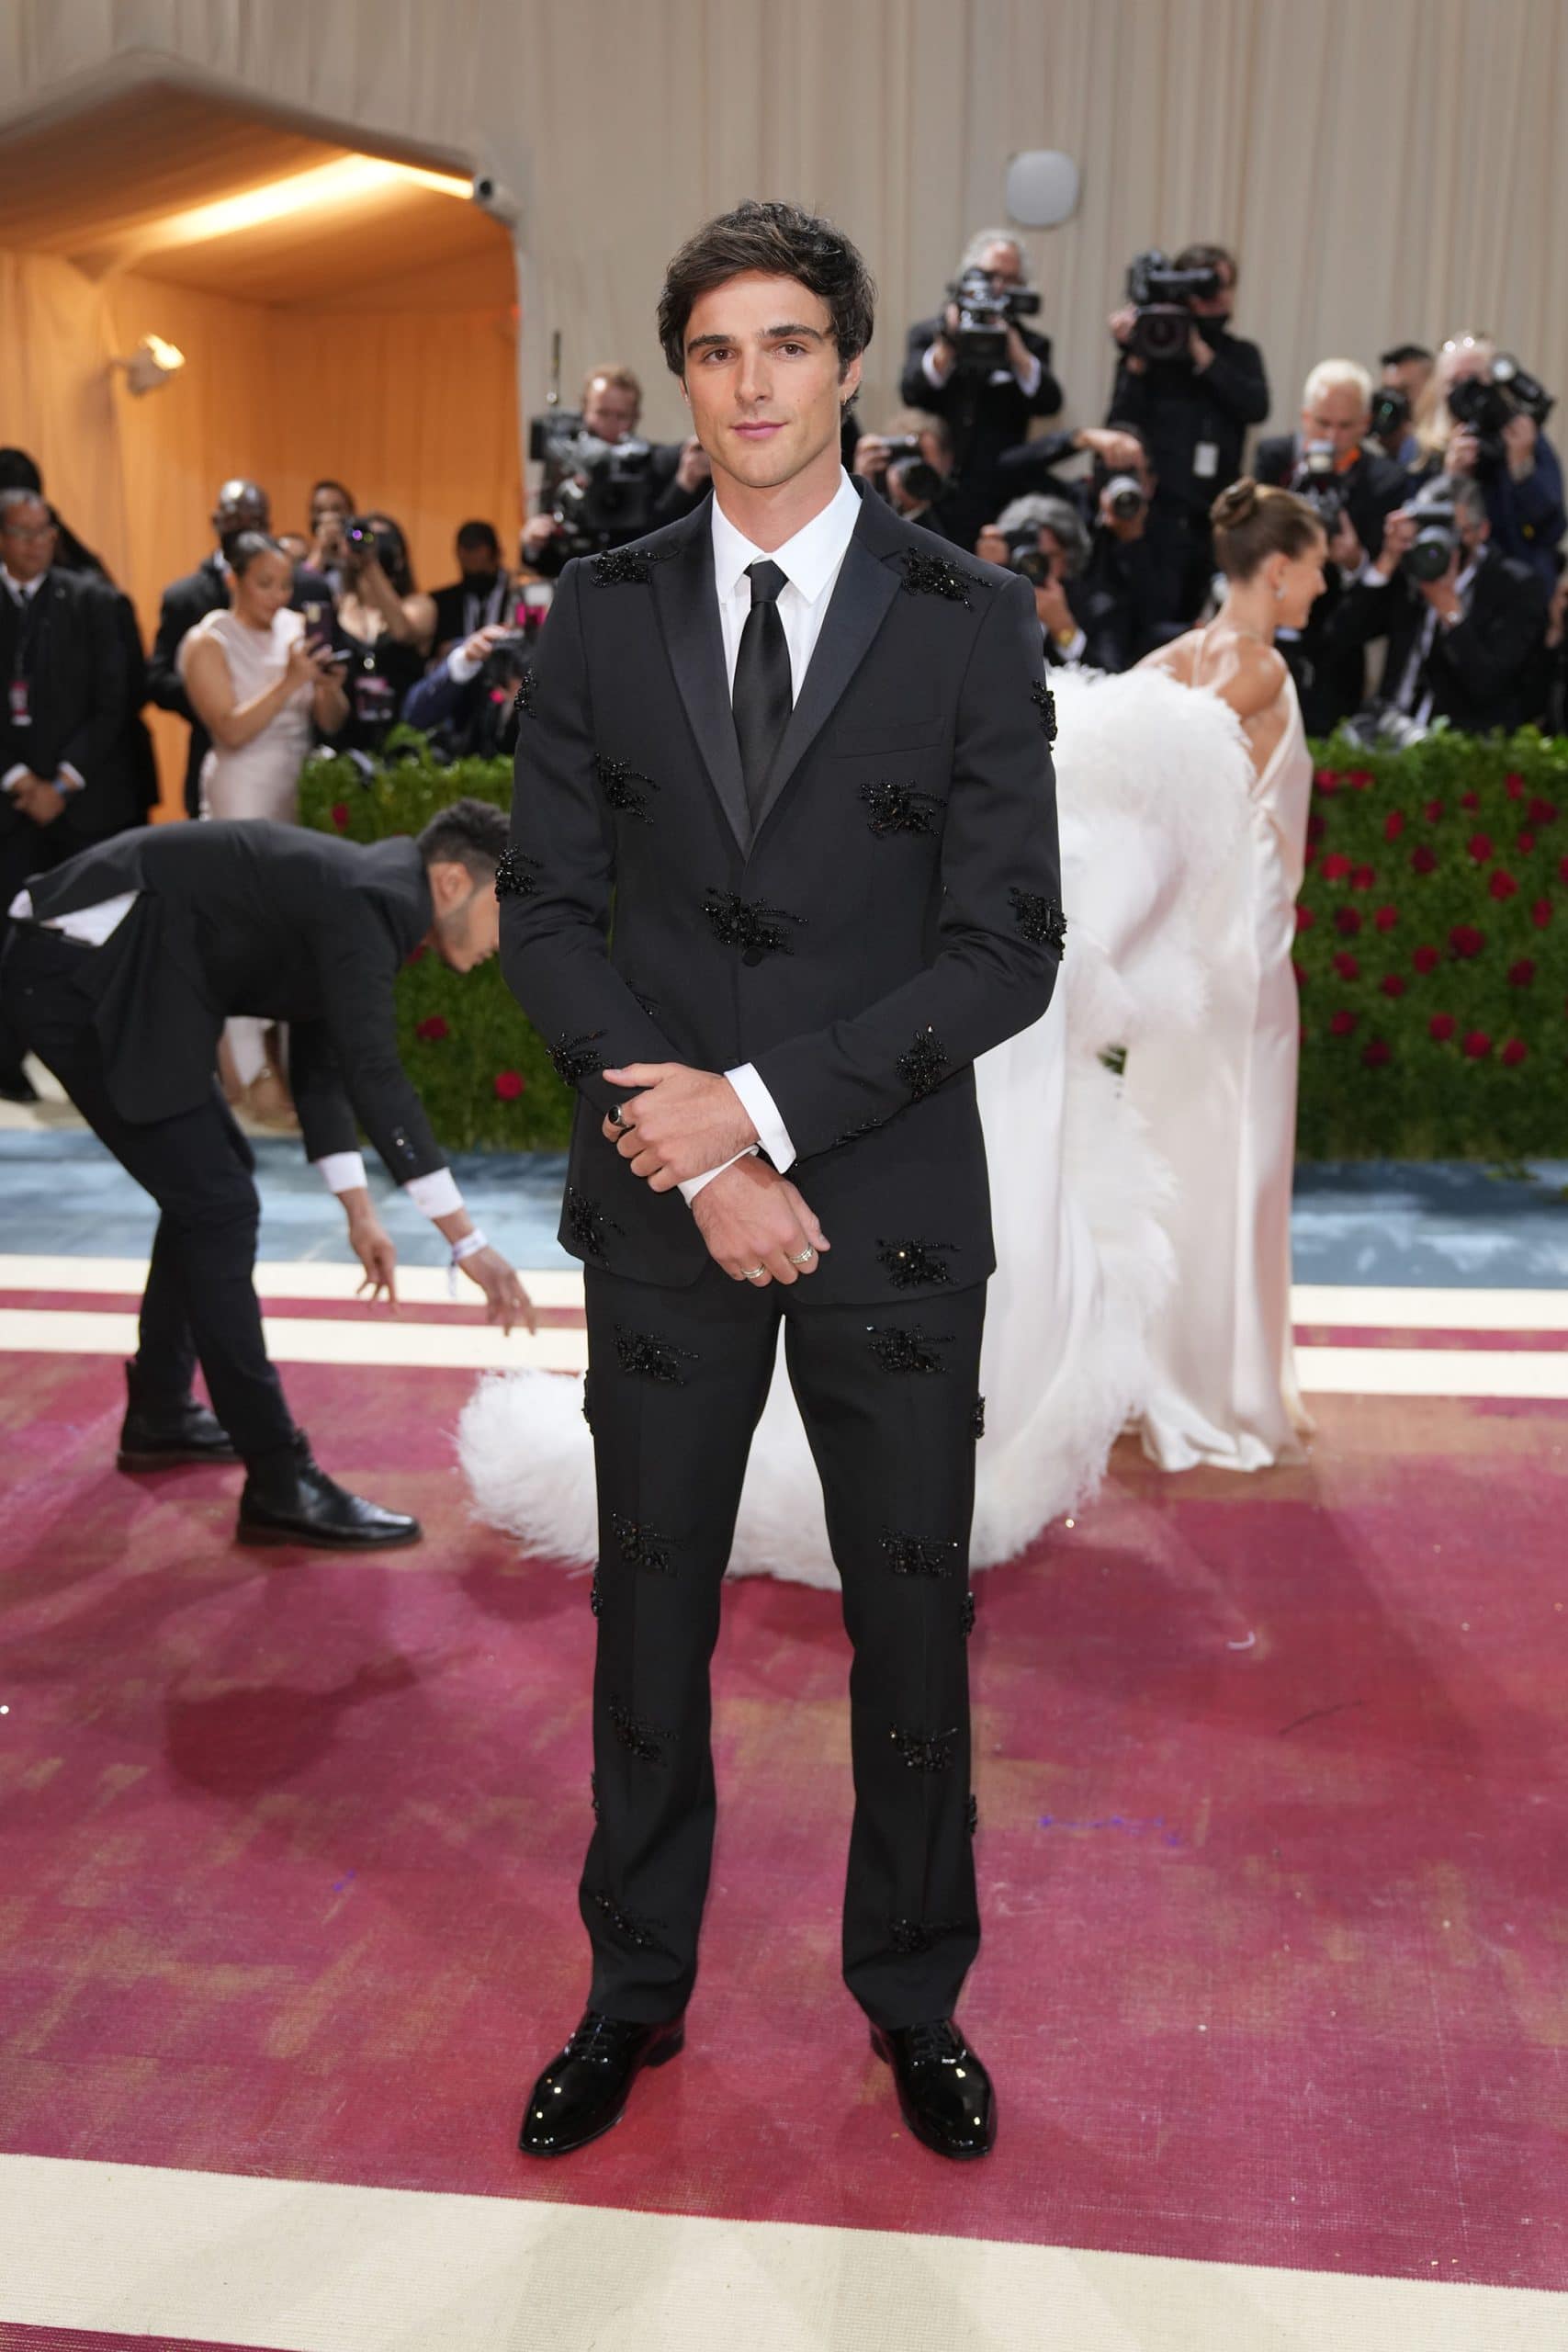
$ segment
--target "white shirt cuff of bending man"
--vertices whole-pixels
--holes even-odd
[[[400,1188],[414,1205],[433,1221],[461,1209],[465,1204],[450,1170],[445,1167],[408,1181]],[[327,1154],[312,1163],[334,1195],[367,1187],[367,1182],[364,1158],[357,1150]]]
[[[775,1170],[783,1174],[796,1158],[793,1143],[772,1095],[753,1066],[748,1063],[728,1070],[725,1074],[756,1129],[760,1141],[718,1166],[680,1184],[678,1188],[689,1206],[706,1185],[740,1158],[753,1155],[760,1148],[765,1149]]]

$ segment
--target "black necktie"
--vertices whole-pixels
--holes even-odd
[[[732,693],[733,713],[749,807],[754,824],[759,819],[764,784],[773,757],[792,713],[793,693],[789,652],[776,602],[787,575],[772,560],[762,560],[747,566],[752,599],[739,647]]]

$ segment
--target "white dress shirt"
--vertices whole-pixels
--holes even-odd
[[[833,499],[798,532],[771,554],[752,545],[724,514],[716,493],[712,508],[713,559],[727,677],[732,694],[741,635],[751,608],[751,584],[746,568],[760,560],[772,560],[786,576],[776,604],[791,662],[792,699],[796,702],[859,515],[862,501],[842,468]],[[777,1171],[784,1172],[795,1159],[795,1147],[772,1096],[752,1065],[746,1063],[725,1072]],[[720,1166],[679,1185],[687,1204],[724,1169]]]

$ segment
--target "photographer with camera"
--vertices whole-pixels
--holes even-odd
[[[519,604],[513,617],[482,625],[450,649],[405,695],[400,714],[402,722],[427,734],[436,758],[444,762],[468,758],[510,757],[514,749],[518,722],[518,693],[529,668],[529,653],[545,617],[545,606]]]
[[[1466,734],[1510,731],[1526,721],[1539,695],[1548,599],[1545,588],[1532,568],[1504,554],[1494,545],[1484,493],[1472,475],[1431,478],[1410,503],[1386,517],[1381,554],[1362,567],[1335,626],[1359,645],[1387,639],[1382,697],[1365,715],[1368,739],[1411,740],[1439,718]]]
[[[867,481],[903,518],[947,538],[956,540],[951,516],[954,441],[946,419],[908,409],[898,412],[881,434],[860,433],[856,437],[849,470],[854,478]]]
[[[707,458],[694,436],[678,444],[650,444],[637,435],[642,401],[640,381],[629,368],[616,365],[594,368],[584,381],[579,413],[552,408],[530,424],[529,456],[543,466],[537,512],[524,526],[521,542],[522,563],[547,578],[557,577],[568,560],[626,544],[691,512],[707,492],[712,478]]]
[[[503,622],[512,606],[514,592],[513,577],[502,565],[500,537],[490,521],[476,519],[464,522],[456,534],[455,548],[460,577],[431,594],[436,616],[434,651],[438,656],[474,636],[481,628]]]
[[[1416,470],[1422,458],[1414,422],[1436,368],[1436,355],[1423,345],[1405,343],[1391,346],[1380,355],[1380,381],[1372,398],[1367,438],[1407,474]]]
[[[948,503],[953,537],[967,547],[1009,494],[997,471],[1001,453],[1024,440],[1030,418],[1055,415],[1063,405],[1063,392],[1051,370],[1050,340],[1020,322],[1039,314],[1040,296],[1028,286],[1025,256],[1014,235],[1004,230],[987,229],[970,240],[942,315],[919,322],[909,330],[899,397],[909,406],[931,411],[946,421],[953,435],[954,481]]]
[[[1137,563],[1139,518],[1099,512],[1090,526],[1072,500],[1061,495],[1032,494],[1012,502],[985,536],[984,554],[1031,581],[1043,635],[1043,656],[1047,666],[1121,672],[1158,639],[1150,628],[1145,582]]]
[[[1417,425],[1417,441],[1427,471],[1475,479],[1483,492],[1495,546],[1505,555],[1533,568],[1550,596],[1558,573],[1557,550],[1567,527],[1561,462],[1543,429],[1555,400],[1511,355],[1498,353],[1490,336],[1463,332],[1444,342],[1427,397],[1427,415]]]
[[[415,587],[403,533],[396,521],[383,512],[374,511],[351,517],[342,531],[345,583],[327,636],[347,662],[345,684],[350,714],[346,727],[335,740],[336,748],[377,753],[406,695],[422,673],[436,628],[434,600]]]
[[[1203,243],[1184,246],[1172,262],[1156,250],[1137,256],[1128,270],[1127,300],[1108,322],[1120,356],[1108,417],[1136,424],[1145,435],[1158,482],[1149,518],[1149,540],[1156,564],[1172,580],[1176,616],[1186,622],[1196,616],[1209,591],[1213,566],[1208,514],[1216,494],[1240,475],[1246,431],[1267,416],[1270,395],[1258,346],[1229,333],[1238,271],[1233,256],[1223,246]]]
[[[1277,629],[1275,642],[1292,673],[1308,736],[1325,735],[1361,707],[1366,696],[1365,643],[1336,628],[1348,582],[1382,550],[1385,520],[1408,494],[1408,475],[1371,442],[1372,388],[1368,371],[1352,359],[1330,358],[1318,362],[1306,378],[1297,432],[1267,437],[1258,445],[1253,469],[1258,481],[1293,491],[1317,513],[1329,540],[1325,583],[1302,630]]]

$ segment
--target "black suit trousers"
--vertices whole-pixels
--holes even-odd
[[[587,1269],[588,1411],[595,1447],[601,1552],[592,1598],[599,1626],[593,1702],[596,1820],[579,1896],[592,1951],[592,2007],[645,2023],[678,2016],[694,1986],[716,1820],[708,1669],[748,1453],[771,1382],[783,1318],[787,1367],[820,1478],[851,1645],[850,1724],[855,1802],[843,1914],[843,1975],[873,2021],[892,2029],[951,2014],[979,1941],[972,1845],[966,1634],[972,1612],[967,1578],[984,1285],[896,1306],[812,1307],[797,1287],[739,1285],[712,1265],[687,1289],[657,1288]]]
[[[15,927],[0,974],[0,1003],[25,1042],[57,1079],[101,1140],[157,1204],[160,1214],[141,1311],[137,1372],[148,1398],[173,1402],[187,1394],[196,1359],[200,1363],[214,1409],[243,1455],[252,1461],[291,1443],[295,1429],[276,1372],[267,1357],[253,1277],[259,1217],[253,1157],[214,1080],[210,1094],[196,1110],[141,1125],[126,1121],[110,1098],[88,995],[79,983],[95,949],[29,923]]]

